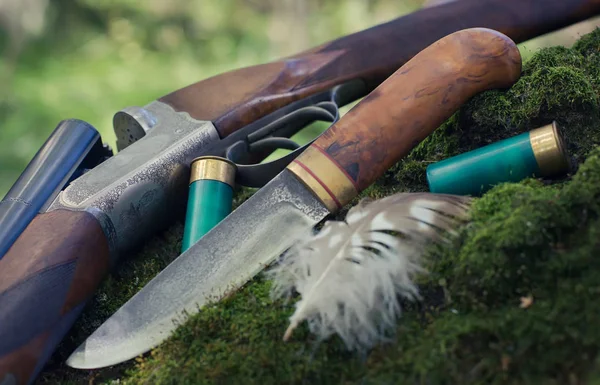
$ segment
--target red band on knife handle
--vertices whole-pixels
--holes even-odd
[[[296,163],[303,169],[311,176],[323,187],[330,197],[335,203],[338,209],[342,207],[341,203],[339,201],[331,189],[315,174],[305,165],[300,161],[296,160],[293,161]]]

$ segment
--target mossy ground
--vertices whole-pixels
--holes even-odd
[[[302,327],[289,344],[280,341],[293,305],[269,300],[270,283],[259,276],[234,295],[190,318],[169,340],[143,358],[112,368],[86,372],[71,370],[60,364],[75,346],[179,253],[182,226],[178,223],[128,260],[106,281],[40,378],[39,383],[109,383],[115,379],[124,384],[280,383],[443,384],[600,384],[600,368],[597,354],[600,347],[600,258],[600,155],[600,39],[600,29],[582,38],[573,48],[556,47],[541,50],[525,63],[521,80],[508,91],[490,91],[475,97],[408,156],[361,195],[377,198],[399,191],[427,191],[425,172],[426,164],[533,129],[556,120],[561,128],[575,167],[571,175],[559,181],[532,180],[498,186],[473,203],[471,219],[451,246],[433,248],[428,259],[429,274],[420,278],[424,301],[407,305],[393,341],[362,356],[346,352],[340,340],[317,341]],[[246,191],[236,199],[243,200],[250,194]]]

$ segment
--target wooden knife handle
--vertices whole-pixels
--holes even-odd
[[[0,384],[27,384],[32,382],[80,313],[86,300],[90,298],[109,269],[109,249],[107,240],[96,218],[89,213],[64,210],[57,210],[37,215],[0,261]]]
[[[519,78],[521,71],[521,57],[518,49],[511,39],[497,31],[480,28],[473,28],[454,33],[439,40],[422,51],[398,70],[345,115],[341,120],[331,127],[294,161],[287,167],[315,192],[332,212],[339,209],[372,183],[438,127],[474,95],[489,89],[510,87]]]

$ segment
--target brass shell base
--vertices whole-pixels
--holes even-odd
[[[563,140],[561,136],[556,121],[542,127],[530,131],[530,141],[533,152],[543,177],[544,176],[553,176],[566,173],[570,167],[569,160]]]

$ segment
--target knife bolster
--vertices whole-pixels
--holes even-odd
[[[317,197],[327,208],[331,213],[336,212],[353,199],[358,194],[358,190],[351,178],[346,173],[340,165],[336,162],[321,148],[313,144],[308,148],[297,158],[288,165],[287,169],[295,175],[308,189],[314,193]]]

